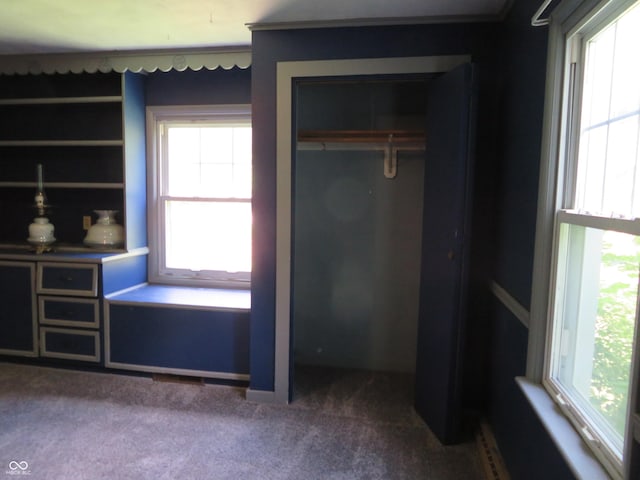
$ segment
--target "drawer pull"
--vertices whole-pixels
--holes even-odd
[[[75,318],[75,311],[64,311],[63,314],[66,318]]]
[[[73,277],[69,276],[60,276],[59,279],[66,282],[70,282],[73,281]]]

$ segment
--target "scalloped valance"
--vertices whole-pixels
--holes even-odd
[[[102,52],[24,55],[12,55],[0,56],[0,74],[81,73],[109,72],[113,71],[121,73],[126,71],[137,72],[152,72],[159,70],[166,72],[172,70],[182,71],[189,69],[197,71],[203,68],[211,70],[221,67],[227,70],[236,67],[247,69],[251,64],[251,52],[249,48],[218,49],[177,50],[126,52]]]

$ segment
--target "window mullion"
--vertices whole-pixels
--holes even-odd
[[[640,163],[640,107],[637,113],[636,146],[635,156],[636,160],[633,175],[635,180],[634,185],[632,202],[631,205],[632,211],[638,211],[635,207],[637,200],[638,196],[635,187],[638,183],[638,176],[640,173],[640,169],[638,163]]]
[[[629,392],[629,402],[627,412],[627,428],[625,437],[624,462],[625,478],[631,478],[631,473],[632,463],[636,463],[636,469],[640,470],[640,437],[640,327],[640,296],[639,294],[636,305],[635,328],[633,344],[633,351],[631,365]]]
[[[183,197],[168,195],[159,195],[159,201],[171,201],[182,202],[205,203],[251,203],[251,198],[221,197]]]
[[[575,210],[560,210],[557,214],[558,223],[564,223],[604,230],[611,230],[623,233],[640,236],[640,218],[628,218],[610,217],[586,214]]]
[[[582,87],[581,89],[583,71],[582,67],[582,38],[578,33],[570,38],[567,55],[569,60],[568,64],[567,117],[566,127],[568,140],[565,145],[564,164],[564,182],[561,208],[572,208],[576,204],[578,165],[580,116]]]
[[[158,142],[157,175],[155,181],[157,186],[156,211],[156,217],[155,222],[156,226],[155,239],[155,244],[157,251],[153,253],[157,263],[153,268],[157,275],[166,270],[166,234],[166,204],[165,197],[168,191],[168,169],[169,157],[167,124],[163,121],[159,121],[157,126]]]

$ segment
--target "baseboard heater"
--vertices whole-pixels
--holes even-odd
[[[509,474],[505,467],[494,436],[487,421],[482,420],[479,424],[476,435],[477,446],[483,469],[486,480],[510,480]]]

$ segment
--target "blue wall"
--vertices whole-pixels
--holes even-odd
[[[546,57],[547,28],[531,28],[529,19],[538,6],[538,0],[521,0],[515,4],[504,23],[352,28],[319,30],[259,31],[253,33],[253,64],[250,70],[239,69],[192,72],[157,72],[149,75],[147,86],[147,105],[238,103],[252,103],[254,132],[254,240],[251,334],[251,389],[272,391],[274,382],[276,191],[276,65],[278,61],[430,55],[471,54],[479,68],[480,96],[473,223],[470,316],[467,323],[466,366],[465,405],[487,412],[512,478],[572,478],[570,473],[514,382],[514,377],[524,373],[528,330],[488,293],[489,280],[494,279],[528,309],[530,298]]]
[[[496,52],[501,59],[502,82],[503,86],[499,105],[501,132],[495,165],[494,196],[495,207],[492,275],[495,281],[528,309],[530,305],[540,153],[546,68],[547,41],[548,29],[544,27],[533,28],[530,24],[531,17],[540,4],[539,0],[522,0],[515,2],[504,23],[502,48]],[[511,477],[515,479],[568,479],[574,478],[515,382],[513,377],[525,375],[528,334],[528,329],[494,298],[490,307],[490,377],[488,397],[488,411],[490,422]]]
[[[547,29],[530,27],[530,18],[539,6],[539,0],[516,1],[504,23],[353,28],[317,30],[257,31],[253,33],[252,95],[254,131],[254,242],[251,341],[251,388],[259,390],[273,391],[275,322],[276,156],[276,62],[281,61],[454,54],[471,54],[479,70],[480,86],[472,244],[472,255],[469,318],[467,322],[465,405],[487,414],[513,479],[571,478],[571,474],[514,381],[515,376],[525,374],[528,330],[489,294],[489,282],[494,279],[528,309],[530,302],[546,60]]]
[[[146,103],[153,106],[164,105],[204,105],[227,104],[251,104],[251,68],[241,69],[237,67],[227,70],[220,67],[211,71],[204,68],[198,71],[188,69],[181,72],[172,70],[168,72],[158,71],[148,74],[146,90]]]
[[[253,32],[252,90],[254,167],[254,191],[253,195],[254,227],[252,290],[251,355],[251,389],[272,391],[274,387],[275,307],[276,176],[276,66],[279,61],[321,60],[334,59],[469,54],[478,65],[481,78],[488,79],[492,76],[489,66],[494,56],[496,39],[499,32],[498,24],[488,23],[468,24],[348,28]],[[487,145],[492,144],[492,126],[486,122],[479,131],[479,143],[484,149],[479,155],[480,164],[489,160]],[[486,98],[480,98],[488,110],[492,109],[492,102]]]
[[[547,27],[534,27],[530,25],[531,13],[539,2],[527,0],[515,3],[504,25],[505,40],[501,54],[504,79],[503,99],[501,109],[502,128],[500,162],[496,172],[496,225],[497,229],[494,279],[526,308],[530,305],[531,282],[537,201],[540,149],[546,69]]]
[[[515,376],[523,376],[526,365],[527,341],[528,330],[505,308],[495,299],[492,308],[491,399],[490,404],[489,421],[503,458],[513,480],[552,480],[571,479],[573,476],[533,410],[514,380]]]

